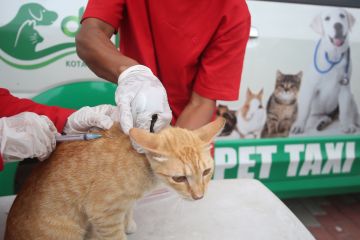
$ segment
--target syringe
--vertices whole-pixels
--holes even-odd
[[[57,142],[72,141],[90,140],[100,138],[103,136],[101,134],[89,133],[85,133],[83,134],[78,134],[60,135],[55,137],[55,138]]]

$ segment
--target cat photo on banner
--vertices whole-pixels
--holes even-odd
[[[252,139],[259,138],[261,131],[266,120],[266,111],[262,104],[263,92],[263,88],[257,93],[252,92],[249,87],[247,88],[246,97],[244,104],[237,110],[231,110],[225,105],[219,104],[217,110],[217,115],[222,117],[226,119],[226,123],[224,128],[219,137],[221,137],[237,139],[241,138],[246,139]]]
[[[280,137],[288,137],[292,125],[296,119],[297,115],[297,98],[301,83],[303,72],[301,71],[296,74],[284,74],[279,70],[277,70],[276,75],[276,79],[275,88],[268,101],[266,109],[267,115],[266,122],[262,130],[261,135],[262,138]]]

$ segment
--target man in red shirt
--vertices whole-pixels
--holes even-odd
[[[63,132],[68,134],[85,132],[92,127],[97,127],[107,129],[113,125],[112,116],[116,121],[116,108],[110,105],[102,105],[94,107],[84,107],[77,111],[70,109],[62,108],[54,106],[47,106],[36,103],[28,99],[21,99],[11,95],[8,89],[0,88],[0,172],[3,168],[3,157],[5,161],[19,160],[36,157],[42,160],[48,157],[56,145],[55,138],[56,135]]]
[[[87,7],[83,16],[82,25],[76,40],[78,54],[98,76],[118,84],[115,98],[120,110],[120,123],[125,133],[133,126],[138,127],[148,128],[153,114],[159,114],[159,119],[155,124],[155,129],[159,130],[167,125],[171,117],[167,99],[170,104],[172,112],[172,122],[178,126],[190,129],[195,129],[213,120],[217,100],[237,100],[239,91],[243,60],[250,29],[250,15],[245,0],[208,1],[180,0],[151,1],[145,0],[109,0],[105,1],[89,0]],[[120,51],[116,48],[110,39],[116,31],[120,31]]]

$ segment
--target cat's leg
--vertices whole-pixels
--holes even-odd
[[[278,119],[276,118],[271,118],[270,120],[269,118],[268,125],[268,134],[271,135],[277,132],[278,124]]]
[[[127,211],[125,217],[124,222],[125,220],[125,231],[127,234],[131,234],[135,232],[136,232],[137,228],[136,222],[134,221],[133,216],[133,206],[131,206]]]
[[[266,126],[266,131],[263,130],[264,134],[262,134],[262,137],[271,137],[277,132],[278,124],[278,119],[276,115],[270,112],[269,112],[267,117]]]
[[[281,137],[287,137],[289,136],[289,132],[292,124],[292,122],[289,118],[285,119],[279,122],[278,128],[278,132]]]
[[[85,230],[78,224],[80,223],[75,221],[67,216],[55,216],[50,217],[46,216],[41,217],[42,223],[46,223],[46,227],[42,226],[37,227],[38,231],[37,236],[28,236],[28,239],[44,239],[51,240],[64,239],[73,240],[82,239],[86,235]]]
[[[251,132],[249,133],[247,138],[250,139],[255,139],[257,136],[255,132]]]
[[[253,138],[258,139],[259,139],[261,135],[261,133],[258,129],[258,131],[255,131],[254,135],[255,137]]]
[[[90,216],[90,222],[92,227],[92,231],[88,239],[107,240],[113,239],[120,240],[126,240],[127,238],[125,232],[125,211],[118,212],[118,210],[106,211],[106,210],[99,214]]]
[[[263,138],[267,138],[268,134],[267,127],[267,125],[266,122],[262,130],[261,131],[260,137]]]
[[[124,222],[125,221],[110,221],[107,219],[102,219],[98,222],[94,223],[94,231],[90,239],[105,240],[111,240],[115,239],[120,240],[127,240],[127,237],[124,230],[125,229]]]

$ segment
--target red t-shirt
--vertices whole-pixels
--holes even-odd
[[[113,26],[116,32],[120,28],[120,49],[123,54],[134,59],[140,63],[151,68],[154,73],[162,82],[167,92],[170,105],[175,119],[178,117],[189,101],[192,91],[204,97],[215,100],[238,100],[240,81],[246,44],[249,36],[250,24],[250,15],[245,0],[206,1],[188,0],[167,0],[159,1],[137,0],[89,0],[83,19],[90,18],[97,18]]]
[[[62,132],[68,117],[76,110],[62,108],[54,106],[48,106],[36,103],[28,99],[21,99],[11,95],[8,89],[0,88],[0,117],[10,117],[17,114],[24,112],[33,112],[38,114],[47,116],[54,124],[59,132]],[[0,172],[3,168],[3,159],[0,153]]]

